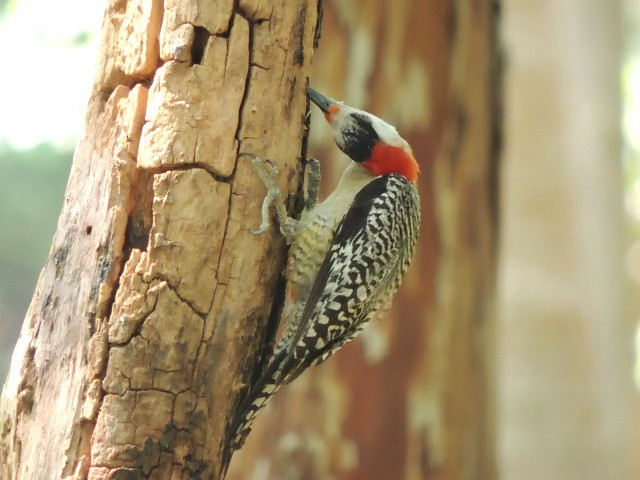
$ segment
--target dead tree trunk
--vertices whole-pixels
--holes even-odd
[[[98,70],[87,113],[85,133],[78,145],[61,216],[48,260],[42,272],[17,345],[0,403],[0,477],[4,479],[213,478],[219,464],[222,434],[229,411],[273,327],[269,320],[283,259],[283,242],[275,233],[254,237],[248,229],[257,225],[264,189],[248,162],[236,159],[239,151],[255,152],[273,159],[280,168],[282,191],[296,193],[301,179],[301,141],[305,127],[307,74],[314,48],[318,18],[318,0],[110,0],[105,16]]]
[[[362,479],[495,479],[491,353],[497,230],[497,159],[499,144],[499,53],[497,47],[497,1],[405,0],[399,2],[331,0],[324,3],[323,31],[312,74],[313,86],[351,105],[362,107],[394,123],[412,146],[422,169],[420,184],[423,216],[419,252],[387,318],[378,323],[378,333],[353,343],[279,393],[257,421],[244,449],[237,453],[228,478],[295,479],[337,478]],[[320,115],[312,124],[311,150],[324,162],[336,150]]]

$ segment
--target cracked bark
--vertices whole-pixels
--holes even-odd
[[[316,0],[219,0],[110,0],[105,14],[98,65],[83,136],[78,145],[56,235],[24,323],[0,401],[0,479],[216,478],[225,422],[268,339],[271,311],[284,259],[284,242],[274,231],[255,238],[248,229],[257,225],[264,189],[249,162],[236,159],[239,151],[255,152],[274,160],[281,172],[280,188],[294,197],[301,179],[301,143],[305,129],[307,75],[316,36],[318,6]]]

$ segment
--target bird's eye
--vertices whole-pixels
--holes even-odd
[[[343,146],[342,150],[352,159],[357,162],[368,161],[371,157],[372,151],[379,138],[378,134],[372,125],[370,119],[364,115],[357,113],[352,113],[349,122],[345,122],[345,126],[342,132],[343,138]]]

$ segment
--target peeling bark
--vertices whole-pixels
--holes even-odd
[[[275,231],[255,238],[248,229],[257,224],[264,190],[248,162],[236,159],[239,151],[255,152],[275,160],[281,172],[280,187],[294,198],[300,186],[306,107],[304,88],[318,32],[318,3],[307,0],[163,0],[110,0],[105,16],[100,59],[86,121],[86,132],[78,146],[58,230],[26,318],[0,402],[0,477],[21,479],[216,478],[225,423],[247,379],[252,375],[275,329],[284,244]],[[331,1],[327,6],[322,49],[315,65],[314,87],[389,119],[409,140],[422,167],[423,222],[420,251],[389,316],[361,342],[354,343],[282,391],[256,422],[254,431],[232,463],[229,478],[441,478],[494,478],[490,350],[495,255],[497,150],[499,142],[495,2],[463,0]],[[316,128],[315,143],[322,159],[328,160],[328,129]]]
[[[274,326],[269,323],[284,256],[284,241],[272,232],[255,238],[248,229],[258,223],[264,189],[249,162],[236,160],[238,151],[256,152],[275,161],[281,171],[280,188],[295,198],[302,177],[301,144],[305,129],[307,75],[315,43],[318,15],[317,1],[110,0],[105,14],[100,57],[82,139],[78,145],[62,211],[49,257],[41,275],[18,342],[0,401],[0,477],[10,479],[216,478],[225,424],[245,380],[251,375]]]

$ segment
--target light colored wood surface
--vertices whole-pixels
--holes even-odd
[[[305,90],[318,18],[316,1],[211,1],[112,0],[106,10],[99,63],[83,136],[78,145],[62,213],[49,258],[42,273],[18,343],[0,405],[0,477],[26,479],[187,478],[196,474],[208,479],[218,467],[223,427],[237,394],[262,352],[284,253],[282,240],[272,232],[256,238],[248,230],[257,225],[264,188],[248,161],[237,160],[238,151],[251,151],[273,159],[281,170],[280,185],[285,195],[297,192],[301,175],[300,157],[306,110]]]

